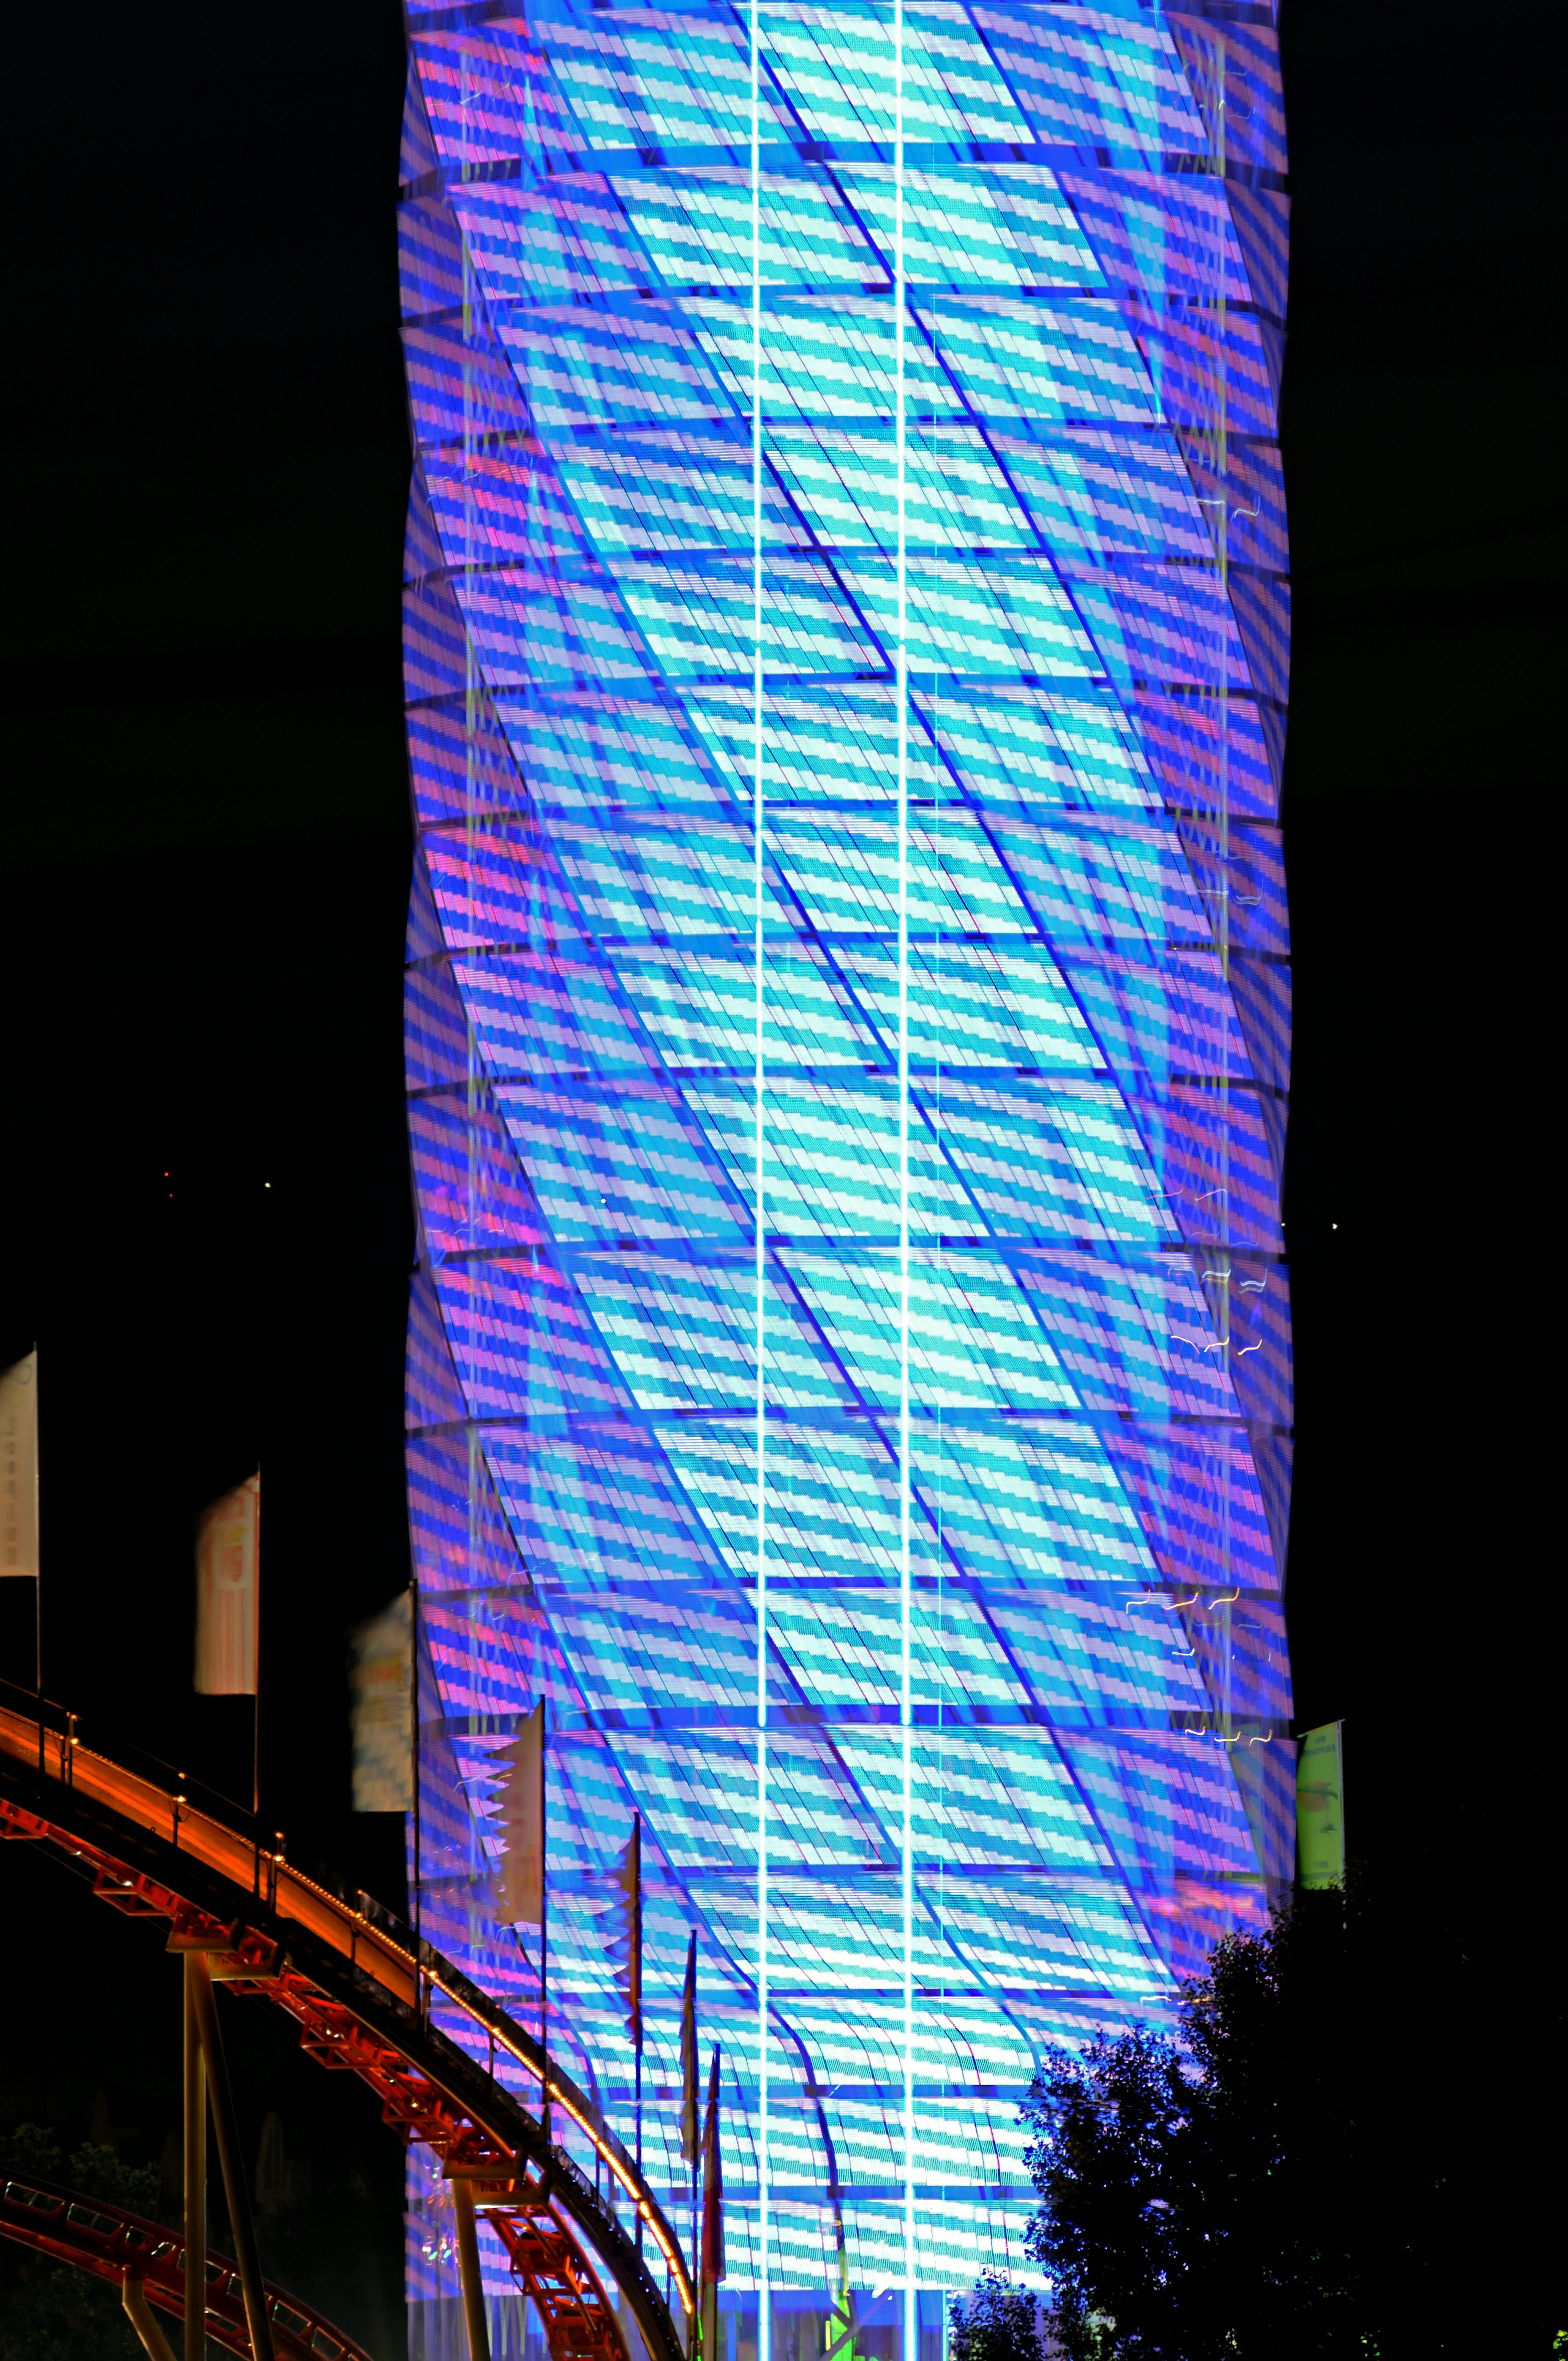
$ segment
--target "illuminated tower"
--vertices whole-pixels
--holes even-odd
[[[1288,660],[1285,531],[1276,425],[1288,211],[1276,38],[1264,12],[784,0],[652,11],[552,0],[534,16],[413,6],[401,228],[415,470],[408,543],[407,674],[418,849],[410,936],[408,1089],[421,1231],[410,1334],[410,1502],[426,1647],[419,1871],[425,1930],[531,2021],[538,1960],[494,1919],[494,1756],[541,1694],[549,1701],[552,2039],[629,2139],[631,2071],[602,1916],[634,1808],[644,1816],[649,2045],[643,2149],[682,2223],[676,2006],[689,1927],[699,1930],[704,2036],[724,2042],[730,2316],[742,2347],[820,2353],[828,2299],[847,2286],[903,2353],[982,2261],[1021,2262],[1018,2098],[1045,2040],[1158,2015],[1219,1931],[1259,1919],[1293,1842],[1282,1580],[1289,1480],[1289,1334],[1277,1208],[1288,1056],[1288,929],[1276,814]],[[446,2288],[434,2192],[418,2191],[413,2293]]]

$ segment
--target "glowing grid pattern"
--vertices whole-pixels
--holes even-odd
[[[1288,928],[1276,812],[1289,647],[1283,494],[1275,429],[1286,263],[1283,130],[1273,28],[1146,9],[887,0],[627,9],[552,0],[523,20],[484,5],[412,9],[400,229],[414,465],[404,635],[418,856],[409,937],[408,1084],[421,1237],[409,1335],[409,1487],[424,1642],[419,1880],[425,1930],[533,2021],[538,1957],[493,1919],[495,1754],[541,1693],[550,1701],[551,2039],[630,2144],[631,2064],[607,1948],[608,1871],[640,1808],[647,1883],[644,2157],[681,2222],[676,2004],[688,1927],[700,1931],[703,2026],[724,2042],[731,2332],[766,2361],[776,2323],[850,2287],[914,2361],[941,2290],[1019,2253],[1018,2097],[1043,2039],[1157,2014],[1219,1931],[1256,1918],[1292,1860],[1290,1712],[1281,1591],[1289,1486],[1290,1335],[1277,1203],[1288,1060]],[[454,2288],[438,2190],[414,2184],[410,2288],[433,2317]]]

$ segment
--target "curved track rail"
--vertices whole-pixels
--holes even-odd
[[[642,2176],[594,2105],[526,2031],[430,1946],[394,1936],[210,1810],[78,1742],[71,1716],[58,1729],[32,1714],[0,1704],[0,1835],[41,1842],[93,1875],[94,1893],[127,1916],[167,1920],[170,1949],[206,1951],[214,1979],[271,2002],[300,2024],[302,2047],[325,2066],[356,2073],[380,2098],[385,2121],[439,2154],[447,2177],[470,2184],[476,2209],[492,2222],[520,2282],[535,2303],[555,2361],[624,2361],[625,2342],[585,2242],[622,2295],[652,2361],[685,2361],[685,2340],[634,2238],[610,2201],[496,2076],[432,2021],[432,1998],[439,1993],[490,2059],[502,2052],[539,2086],[542,2112],[559,2110],[591,2144],[609,2181],[663,2263],[678,2312],[693,2318],[693,2290],[678,2243]]]
[[[184,2243],[178,2234],[108,2202],[32,2176],[18,2173],[0,2180],[0,2235],[120,2287],[138,2282],[148,2301],[182,2320],[185,2301]],[[266,2286],[267,2309],[280,2361],[372,2361],[367,2351],[323,2315],[269,2282]],[[231,2257],[209,2248],[206,2256],[205,2324],[208,2339],[248,2361],[252,2351],[236,2261]]]

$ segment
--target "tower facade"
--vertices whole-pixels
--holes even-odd
[[[906,2355],[983,2262],[1021,2265],[1020,2097],[1044,2043],[1160,2015],[1218,1933],[1260,1920],[1294,1845],[1282,1576],[1289,1484],[1289,1332],[1278,1205],[1288,1052],[1288,927],[1276,818],[1289,638],[1277,403],[1288,211],[1277,48],[1267,12],[870,0],[632,9],[552,0],[524,19],[486,5],[411,10],[400,226],[414,464],[404,637],[418,848],[408,948],[408,1088],[420,1230],[409,1342],[409,1493],[422,1633],[418,1879],[424,1931],[531,2024],[540,2013],[538,1930],[497,1925],[497,1756],[541,1697],[547,1708],[550,2040],[630,2147],[634,2070],[609,1938],[615,1860],[641,1813],[645,1928],[642,2152],[676,2222],[690,2222],[678,2141],[678,1992],[695,1927],[703,2041],[722,2043],[730,2351],[820,2353],[829,2305],[855,2303],[860,2351]],[[433,2353],[450,2279],[437,2188],[415,2186],[411,2288]]]

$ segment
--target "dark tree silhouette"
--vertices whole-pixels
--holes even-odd
[[[954,2296],[948,2303],[949,2361],[1043,2361],[1037,2301],[1031,2290],[1013,2281],[1009,2274],[989,2268],[982,2270],[969,2300]]]
[[[0,2241],[0,2361],[141,2361],[141,2347],[115,2289],[70,2266],[49,2260],[8,2241]],[[154,2213],[159,2191],[157,2170],[123,2165],[113,2147],[86,2143],[64,2163],[56,2136],[44,2127],[24,2123],[9,2136],[0,2134],[0,2174],[37,2175],[146,2214]]]
[[[1230,1937],[1217,1946],[1205,1976],[1183,1987],[1177,2038],[1139,2029],[1046,2055],[1023,2113],[1034,2136],[1025,2158],[1041,2202],[1025,2243],[1053,2284],[1047,2324],[1070,2361],[1290,2361],[1307,2356],[1390,2361],[1395,2355],[1454,2352],[1454,2271],[1467,2247],[1452,2177],[1453,2140],[1443,2136],[1438,2026],[1415,2002],[1409,1945],[1389,1947],[1354,1891],[1304,1894],[1261,1935]]]

